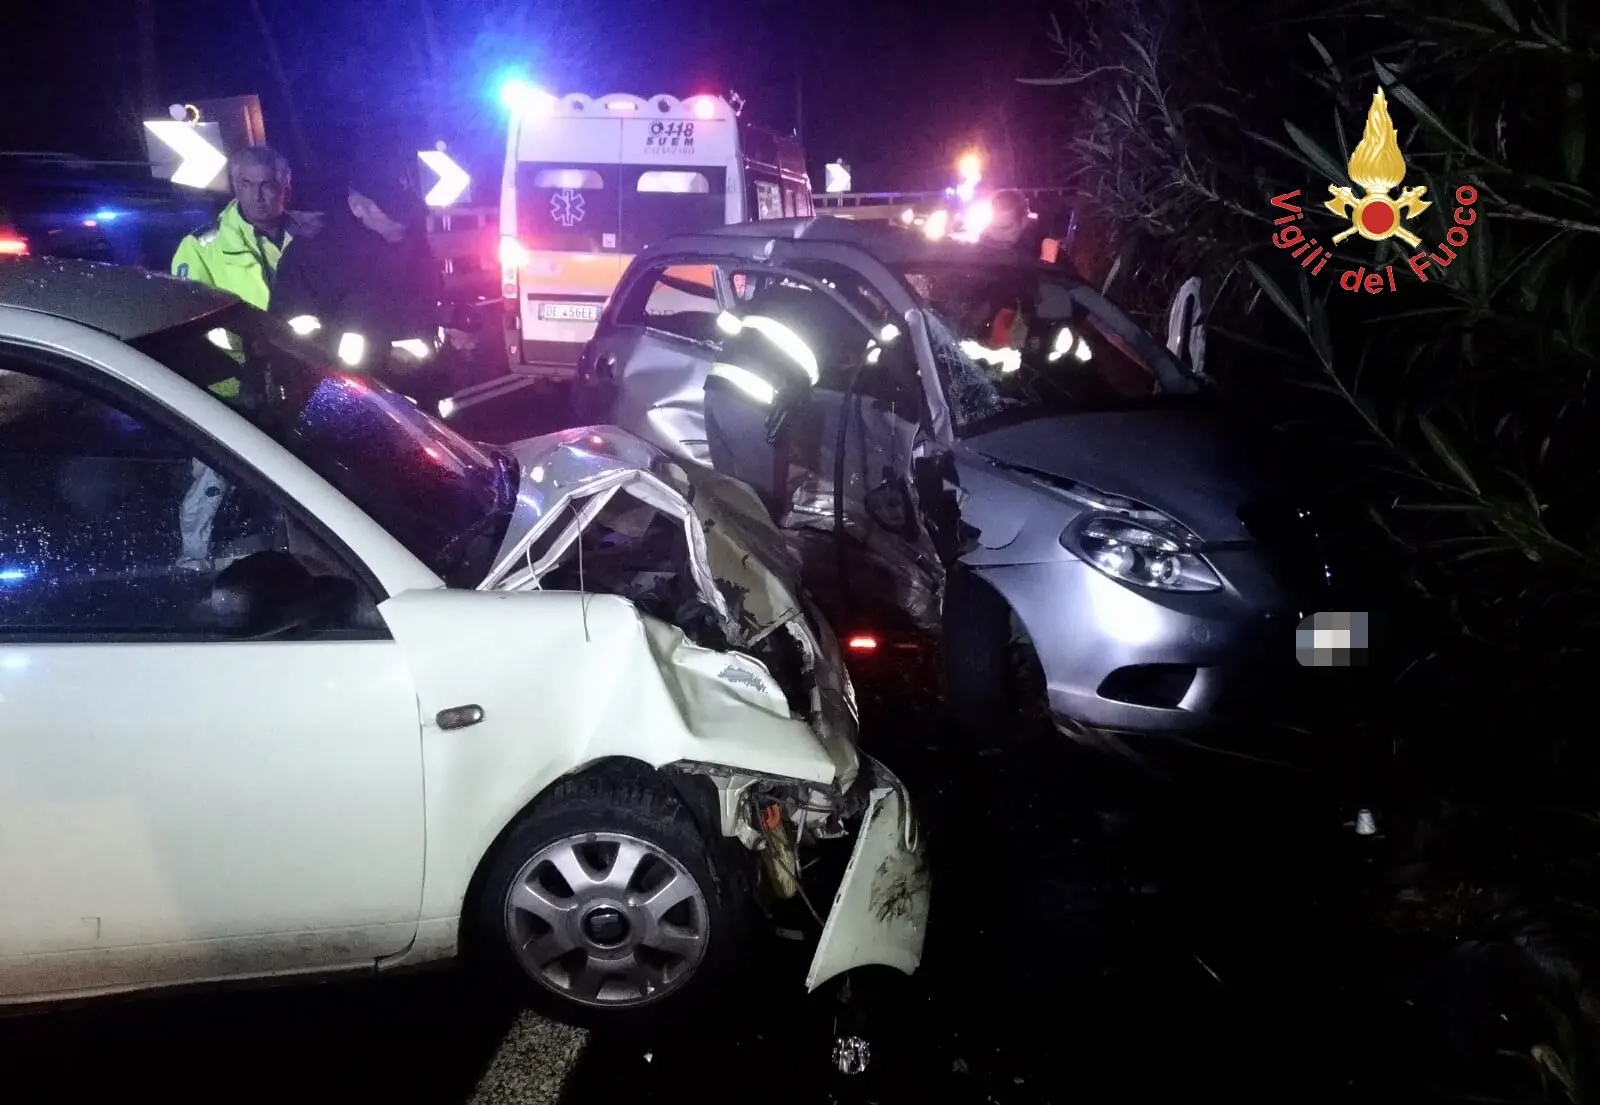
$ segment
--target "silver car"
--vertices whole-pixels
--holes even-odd
[[[806,565],[808,584],[833,615],[857,623],[890,609],[944,635],[951,708],[973,729],[993,729],[1038,694],[1037,673],[1055,722],[1066,732],[1175,732],[1205,727],[1269,679],[1268,666],[1294,664],[1296,623],[1327,601],[1327,570],[1312,513],[1294,499],[1285,460],[1218,411],[1187,357],[1176,356],[1070,271],[894,228],[817,218],[742,225],[665,241],[642,252],[624,274],[580,363],[580,392],[588,420],[618,424],[688,460],[724,468],[759,489]],[[803,342],[811,383],[802,397],[758,383],[761,357],[738,335],[771,319]]]

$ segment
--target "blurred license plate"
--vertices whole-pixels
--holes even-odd
[[[601,308],[599,304],[544,303],[539,306],[539,316],[541,320],[554,321],[597,322],[600,316]]]

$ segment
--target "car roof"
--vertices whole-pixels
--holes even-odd
[[[726,252],[743,257],[760,254],[752,245],[774,240],[853,246],[891,265],[953,263],[957,264],[990,263],[1014,266],[1023,264],[1014,253],[977,244],[945,239],[934,241],[919,232],[882,220],[859,221],[832,216],[816,216],[725,225],[692,235],[678,235],[664,239],[645,252]],[[1064,277],[1069,274],[1059,268],[1051,270]]]
[[[236,298],[203,285],[136,268],[50,258],[23,258],[0,261],[0,307],[11,307],[52,315],[95,328],[127,341],[191,321],[239,302]]]

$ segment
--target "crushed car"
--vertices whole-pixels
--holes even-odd
[[[1002,734],[1040,699],[1062,732],[1087,739],[1193,732],[1247,712],[1257,689],[1295,671],[1295,628],[1304,616],[1334,601],[1317,508],[1280,444],[1250,430],[1215,401],[1196,364],[1196,327],[1174,323],[1178,356],[1069,270],[962,242],[934,241],[902,228],[822,217],[740,225],[665,240],[639,253],[621,279],[580,362],[580,389],[588,416],[627,427],[683,458],[739,477],[755,487],[805,565],[807,584],[835,617],[856,624],[897,617],[943,636],[949,706],[970,733]]]
[[[674,1014],[711,995],[744,965],[745,936],[794,900],[815,908],[818,941],[806,983],[814,988],[862,964],[917,968],[931,899],[926,851],[905,786],[859,746],[855,694],[828,626],[811,607],[785,543],[748,488],[729,476],[683,464],[623,429],[588,427],[497,449],[472,443],[374,379],[344,367],[278,321],[212,289],[134,270],[44,259],[0,265],[0,574],[0,693],[7,735],[0,752],[0,878],[0,1003],[30,1003],[227,980],[392,970],[460,956],[552,1015],[592,1025]],[[808,860],[834,848],[847,863],[838,885],[819,884]]]
[[[643,618],[649,659],[660,672],[673,705],[659,725],[684,724],[704,747],[705,760],[665,764],[687,785],[711,783],[701,807],[722,836],[740,842],[759,866],[763,891],[779,901],[802,895],[800,872],[807,845],[843,838],[858,824],[854,854],[828,916],[806,983],[811,990],[850,967],[873,963],[913,972],[920,960],[930,895],[926,858],[904,787],[887,768],[858,750],[856,697],[835,636],[800,585],[800,567],[752,489],[731,477],[675,460],[642,439],[613,427],[584,427],[549,435],[513,447],[524,474],[512,531],[480,589],[494,591],[551,590],[614,595],[631,602]],[[737,765],[763,763],[764,772]]]

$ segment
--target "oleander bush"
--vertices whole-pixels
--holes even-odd
[[[1081,196],[1078,268],[1164,332],[1167,306],[1183,279],[1202,277],[1209,338],[1205,369],[1220,392],[1298,433],[1362,509],[1345,537],[1373,567],[1388,631],[1370,674],[1382,693],[1363,724],[1391,752],[1388,770],[1396,784],[1390,889],[1372,918],[1393,931],[1430,934],[1457,957],[1479,956],[1528,999],[1519,1042],[1501,1049],[1522,1063],[1521,1089],[1577,1101],[1596,1094],[1594,1004],[1585,982],[1586,936],[1600,916],[1595,810],[1600,810],[1600,731],[1590,727],[1600,658],[1600,224],[1593,96],[1600,93],[1600,7],[1564,0],[1365,0],[1332,6],[1300,0],[1220,5],[1194,0],[1079,0],[1061,9],[1051,30],[1061,69],[1029,83],[1054,85],[1076,123],[1069,161]],[[1324,206],[1331,185],[1361,193],[1347,166],[1381,88],[1407,165],[1404,188],[1425,187],[1431,206],[1406,223],[1420,242],[1331,240],[1342,224]],[[1277,223],[1299,206],[1301,234],[1333,252],[1304,268]],[[1355,269],[1383,273],[1376,292],[1340,287],[1338,275]]]

